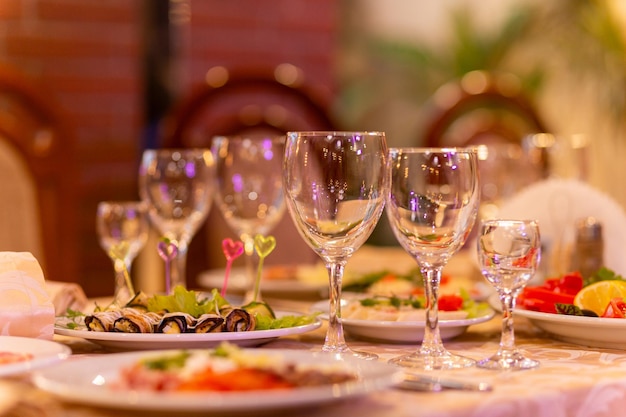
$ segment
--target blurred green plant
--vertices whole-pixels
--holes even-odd
[[[429,46],[412,39],[404,41],[390,40],[368,33],[364,28],[358,0],[345,0],[339,71],[339,93],[335,109],[337,117],[346,127],[383,130],[394,135],[413,137],[420,124],[420,110],[440,86],[473,70],[511,73],[519,76],[524,93],[532,99],[538,96],[547,82],[565,69],[585,84],[593,84],[598,91],[598,105],[609,107],[609,111],[617,121],[622,122],[626,108],[626,51],[620,27],[606,0],[554,0],[539,4],[535,2],[513,7],[497,30],[489,31],[481,30],[468,3],[450,13],[450,39],[445,45]]]

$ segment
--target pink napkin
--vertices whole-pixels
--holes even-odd
[[[38,262],[30,252],[0,252],[0,335],[7,336],[16,336],[46,339],[52,339],[54,332],[55,309],[47,289],[42,270]]]

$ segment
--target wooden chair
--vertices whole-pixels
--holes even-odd
[[[427,146],[437,147],[446,146],[471,146],[480,145],[479,153],[483,208],[509,197],[522,188],[546,176],[548,171],[548,160],[546,155],[528,152],[525,148],[525,138],[535,134],[549,131],[533,104],[522,90],[519,80],[511,74],[497,74],[478,71],[467,73],[461,80],[451,82],[441,87],[434,95],[428,108],[424,133],[421,142]],[[493,212],[495,208],[480,210]]]
[[[275,68],[263,69],[242,69],[228,70],[222,67],[215,67],[207,72],[206,82],[196,86],[178,102],[164,120],[162,126],[162,147],[179,147],[210,146],[212,136],[219,135],[246,134],[252,132],[281,134],[294,130],[332,130],[334,125],[328,113],[330,102],[323,89],[316,89],[306,84],[302,71],[291,64],[282,64]]]
[[[427,146],[462,146],[495,143],[521,143],[524,137],[529,134],[549,131],[534,106],[521,89],[519,82],[512,74],[492,74],[480,71],[470,72],[460,80],[451,82],[438,89],[427,107],[424,132],[420,142]]]
[[[58,105],[51,101],[43,89],[14,68],[0,64],[0,251],[30,251],[37,257],[44,271],[45,277],[50,280],[79,282],[75,225],[76,202],[73,183],[77,180],[74,169],[73,136],[58,111]]]
[[[193,88],[189,94],[181,99],[163,121],[161,147],[210,147],[213,137],[217,135],[245,135],[252,137],[267,135],[283,135],[289,131],[324,130],[335,131],[335,125],[329,115],[330,101],[323,89],[317,89],[306,83],[302,70],[290,64],[282,64],[274,68],[238,69],[229,70],[222,67],[213,68],[207,72],[206,82]],[[224,221],[217,208],[213,207],[206,223],[198,233],[190,245],[187,277],[195,277],[205,269],[225,266],[225,260],[221,252],[221,241],[226,237],[235,237]],[[278,240],[277,248],[266,260],[266,264],[291,264],[301,261],[311,261],[319,259],[298,234],[287,212],[283,219],[271,233]]]

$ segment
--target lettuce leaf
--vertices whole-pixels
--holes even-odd
[[[155,312],[167,311],[170,312],[183,312],[196,317],[206,313],[216,313],[224,306],[229,304],[227,300],[222,297],[216,289],[212,290],[210,298],[202,299],[198,299],[197,292],[185,289],[184,287],[179,285],[174,288],[173,294],[169,295],[155,295],[148,300],[148,311]]]
[[[261,330],[278,329],[295,327],[310,324],[314,322],[320,313],[318,312],[308,315],[288,315],[278,318],[274,318],[264,315],[260,315],[256,316],[256,330]]]

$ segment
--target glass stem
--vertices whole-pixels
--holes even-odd
[[[329,300],[329,318],[327,331],[324,345],[322,349],[324,351],[339,352],[348,350],[343,331],[341,320],[341,308],[342,280],[344,269],[346,263],[345,259],[340,261],[326,262],[326,267],[328,271],[330,295]]]
[[[511,351],[515,350],[514,324],[513,319],[513,312],[516,302],[516,298],[514,294],[510,293],[501,293],[500,298],[502,305],[503,314],[502,319],[502,328],[500,346],[500,351]]]
[[[188,244],[185,239],[181,239],[177,240],[178,244],[178,252],[176,256],[173,260],[173,267],[171,273],[171,289],[173,290],[177,285],[181,285],[187,289],[186,280],[186,265],[188,249]]]
[[[421,271],[424,278],[424,286],[426,306],[426,323],[424,336],[420,351],[425,354],[435,354],[445,352],[443,347],[438,324],[438,295],[441,277],[442,267],[428,268],[430,269],[423,268]]]

